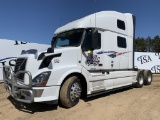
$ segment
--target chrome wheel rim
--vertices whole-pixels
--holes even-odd
[[[70,97],[73,102],[75,102],[80,98],[81,94],[81,89],[80,85],[76,82],[71,86],[70,93]]]
[[[142,73],[139,77],[139,84],[142,85],[144,81],[143,80],[143,76]]]
[[[151,73],[149,73],[148,78],[148,79],[149,84],[152,80]]]

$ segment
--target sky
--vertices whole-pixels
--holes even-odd
[[[160,0],[0,0],[0,39],[16,40],[21,41],[36,43],[46,44],[50,44],[51,40],[54,35],[54,32],[57,28],[70,22],[96,12],[108,10],[118,11],[124,13],[133,13],[136,17],[136,37],[142,37],[146,38],[149,36],[153,38],[157,35],[160,35]]]

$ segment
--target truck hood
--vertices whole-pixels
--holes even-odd
[[[41,60],[48,56],[59,54],[65,53],[77,50],[78,49],[80,49],[80,47],[61,47],[59,48],[55,48],[53,53],[47,53],[47,50],[38,50],[32,49],[24,51],[19,57],[33,57],[38,60]]]
[[[44,56],[48,56],[52,55],[56,54],[54,55],[58,54],[65,53],[77,50],[78,49],[80,48],[78,47],[62,47],[58,48],[55,48],[53,53],[49,53],[45,52]],[[43,54],[42,52],[41,54]]]

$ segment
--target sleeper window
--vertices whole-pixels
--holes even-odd
[[[118,36],[117,39],[117,43],[118,47],[122,48],[126,48],[127,47],[126,38]]]
[[[117,20],[117,27],[120,29],[125,30],[125,22],[121,20]]]

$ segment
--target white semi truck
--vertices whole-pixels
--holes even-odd
[[[74,106],[78,103],[81,96],[85,96],[89,97],[109,91],[129,86],[141,87],[145,84],[146,85],[150,85],[152,81],[152,74],[150,70],[140,70],[134,66],[134,46],[135,22],[135,18],[132,14],[128,13],[121,13],[114,11],[102,11],[89,15],[85,17],[69,23],[59,28],[55,31],[53,39],[51,43],[51,47],[45,52],[40,53],[36,50],[32,49],[33,50],[23,51],[22,53],[17,59],[14,70],[9,66],[4,66],[3,71],[4,85],[6,89],[12,97],[18,101],[26,103],[39,102],[49,102],[58,103],[59,100],[62,105],[69,108]]]

